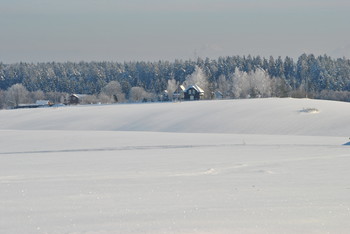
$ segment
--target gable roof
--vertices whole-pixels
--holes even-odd
[[[79,99],[84,97],[88,95],[85,94],[71,94],[70,97],[75,97]]]
[[[175,91],[174,92],[175,94],[180,93],[186,92],[184,91],[186,90],[185,87],[183,85],[179,85]]]
[[[189,85],[185,91],[186,92],[190,89],[192,88],[196,90],[196,91],[200,93],[204,93],[204,90],[202,89],[197,85],[190,85],[190,87]]]

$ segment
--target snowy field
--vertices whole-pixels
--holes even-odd
[[[326,233],[345,234],[350,233],[350,146],[346,145],[349,141],[350,131],[350,103],[302,99],[272,99],[264,99],[138,104],[102,105],[34,109],[0,110],[0,234],[32,233],[67,234],[147,233],[202,234],[308,233]]]

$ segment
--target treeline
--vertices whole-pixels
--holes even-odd
[[[200,73],[204,76],[207,84],[206,91],[212,93],[218,90],[222,92],[225,98],[236,98],[260,96],[259,91],[256,87],[238,95],[234,92],[239,86],[237,77],[241,71],[240,76],[248,78],[260,71],[264,71],[266,76],[270,77],[270,96],[305,96],[349,101],[350,81],[350,60],[343,58],[334,59],[326,55],[316,57],[312,54],[303,54],[295,61],[289,57],[284,58],[240,56],[221,57],[215,60],[198,58],[197,60],[183,60],[151,62],[84,62],[74,63],[70,62],[62,63],[53,62],[49,63],[35,63],[0,64],[0,89],[2,93],[2,99],[4,99],[4,92],[9,90],[14,84],[21,84],[29,93],[42,92],[47,95],[75,93],[99,96],[103,90],[110,82],[115,81],[119,87],[118,92],[124,96],[123,100],[130,100],[132,93],[133,87],[137,87],[149,95],[158,95],[168,88],[169,83],[181,84],[200,69]],[[258,82],[256,77],[249,82]],[[4,104],[11,105],[5,100],[1,100]]]

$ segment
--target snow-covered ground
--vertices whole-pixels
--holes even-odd
[[[0,233],[80,233],[156,233],[195,233],[199,234],[264,233],[350,233],[350,146],[346,145],[350,131],[350,103],[303,99],[262,99],[167,103],[106,105],[32,109],[0,110]]]

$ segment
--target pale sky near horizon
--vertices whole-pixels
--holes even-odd
[[[303,53],[312,53],[316,55],[328,54],[333,57],[350,57],[350,1],[345,0],[180,0],[25,0],[0,0],[0,62],[7,63],[23,62],[108,61],[150,61],[182,59],[194,59],[198,57],[215,59],[220,56],[246,55],[270,57],[287,56],[296,58]]]

